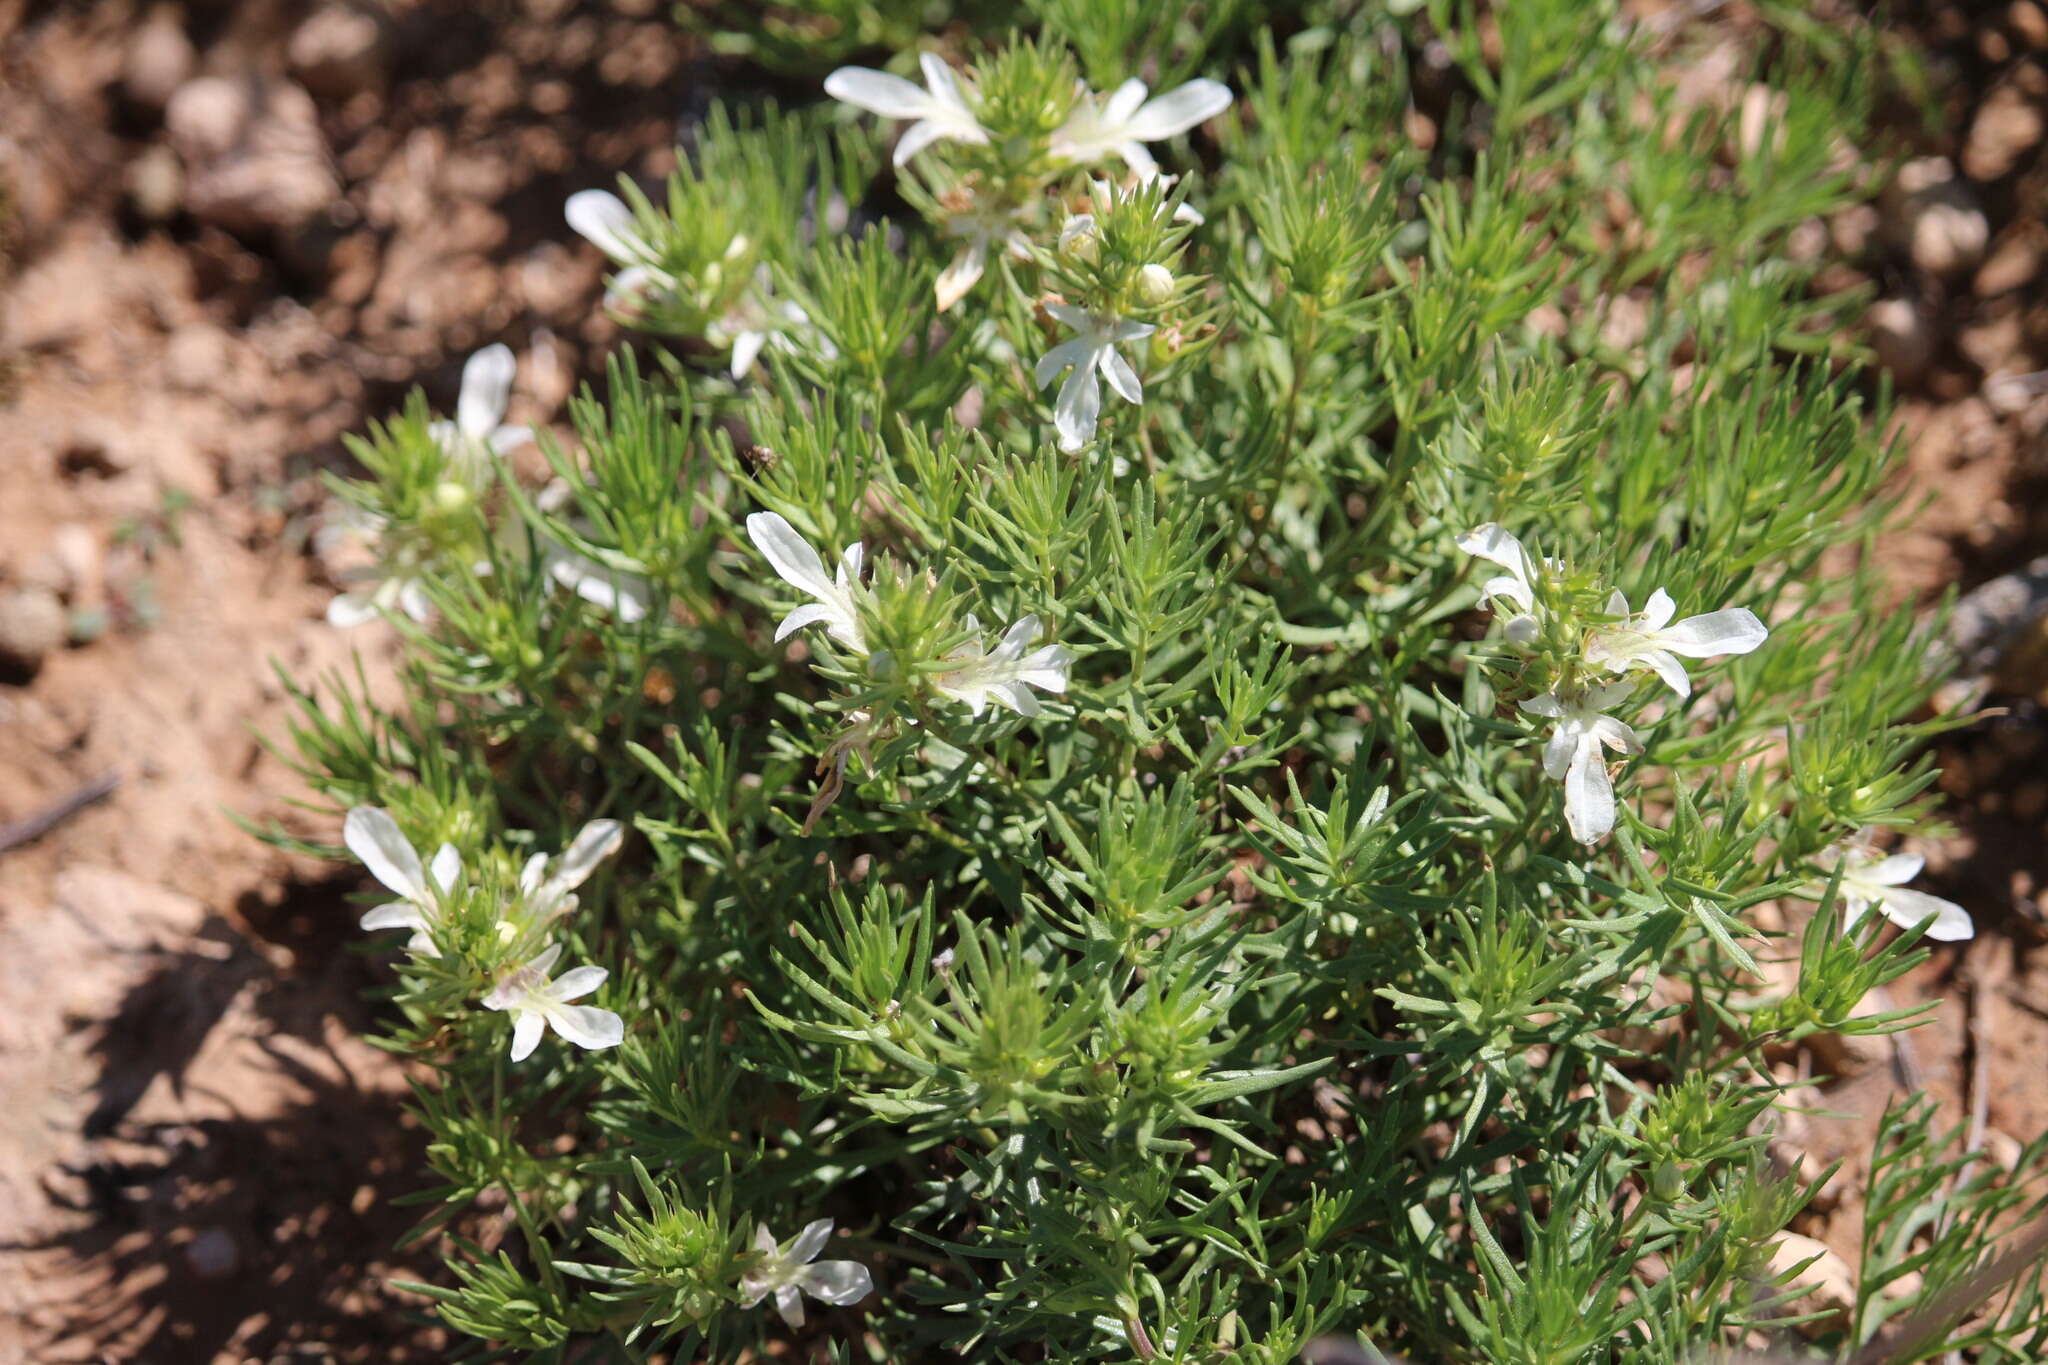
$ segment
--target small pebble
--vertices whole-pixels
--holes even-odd
[[[63,646],[69,630],[67,615],[57,595],[46,587],[18,587],[0,594],[0,663],[27,674],[34,674],[51,653]]]

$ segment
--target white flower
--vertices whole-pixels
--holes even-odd
[[[1885,857],[1860,842],[1851,841],[1833,851],[1831,865],[1840,867],[1840,896],[1844,907],[1843,932],[1851,931],[1873,906],[1900,927],[1911,929],[1932,916],[1926,938],[1947,942],[1972,938],[1975,928],[1968,912],[1952,901],[1908,889],[1903,885],[1921,873],[1925,860],[1918,854],[1896,854]],[[1824,884],[1811,887],[1809,893],[1817,898],[1825,892]]]
[[[893,159],[898,168],[933,141],[948,140],[984,145],[989,137],[967,104],[949,66],[934,53],[922,53],[919,60],[928,88],[923,89],[900,77],[869,68],[843,67],[832,72],[823,83],[826,94],[884,118],[915,120],[898,140]]]
[[[545,567],[550,578],[592,604],[610,612],[625,624],[635,624],[646,617],[652,595],[652,585],[643,577],[614,570],[570,549],[556,545],[545,552]]]
[[[541,852],[531,855],[521,870],[519,907],[525,922],[541,926],[573,913],[578,903],[575,890],[592,874],[599,863],[616,853],[623,843],[623,827],[617,820],[603,819],[588,822],[556,860]]]
[[[764,265],[758,271],[752,288],[706,328],[706,338],[712,345],[730,347],[730,376],[737,381],[749,373],[763,350],[772,344],[777,350],[794,351],[799,335],[828,360],[837,356],[836,348],[811,323],[805,310],[792,300],[772,298],[769,269]]]
[[[331,601],[325,615],[329,624],[343,629],[365,624],[396,608],[422,625],[434,619],[435,613],[425,591],[425,572],[434,557],[432,546],[421,537],[401,532],[381,516],[345,502],[332,512],[317,534],[315,543],[323,554],[334,553],[339,545],[354,545],[373,557],[373,562],[341,571],[336,577],[351,585]]]
[[[442,844],[425,870],[417,853],[387,811],[368,806],[351,809],[344,819],[344,843],[382,885],[402,898],[373,908],[362,916],[359,926],[368,931],[405,927],[414,931],[407,947],[413,951],[435,956],[429,932],[443,902],[455,889],[462,870],[459,854],[451,844]]]
[[[609,611],[625,624],[635,624],[646,617],[655,590],[645,576],[611,567],[561,544],[550,544],[543,552],[543,565],[549,578],[601,609]],[[535,506],[551,515],[562,515],[573,501],[573,487],[567,480],[556,476],[535,495]],[[567,525],[579,535],[588,536],[593,532],[588,520],[567,516]],[[515,554],[525,543],[522,537],[512,543]]]
[[[1143,145],[1182,133],[1229,108],[1233,98],[1228,88],[1215,80],[1198,79],[1147,101],[1148,86],[1132,78],[1105,97],[1084,90],[1067,120],[1052,136],[1050,150],[1055,159],[1071,164],[1092,164],[1116,154],[1143,180],[1158,175],[1158,164]]]
[[[450,471],[467,489],[480,490],[489,461],[532,439],[527,426],[502,424],[517,366],[512,350],[500,342],[473,353],[464,365],[455,420],[437,420],[429,424],[429,433],[448,457]]]
[[[1063,370],[1072,367],[1072,372],[1062,385],[1055,404],[1055,424],[1062,451],[1075,452],[1093,435],[1099,415],[1100,396],[1096,376],[1099,370],[1118,394],[1133,404],[1142,403],[1142,388],[1138,375],[1116,347],[1119,343],[1149,337],[1155,327],[1113,315],[1099,315],[1061,303],[1046,304],[1049,314],[1080,334],[1055,346],[1036,363],[1035,380],[1042,390]]]
[[[779,1246],[764,1224],[757,1227],[755,1246],[758,1263],[742,1277],[743,1308],[751,1308],[772,1293],[778,1313],[792,1329],[801,1327],[806,1320],[800,1296],[803,1292],[824,1303],[843,1307],[857,1302],[873,1291],[872,1275],[866,1266],[856,1261],[815,1261],[827,1244],[834,1225],[830,1218],[810,1222],[787,1246]]]
[[[565,1040],[585,1049],[600,1049],[618,1045],[623,1040],[623,1020],[613,1011],[567,1003],[594,991],[608,976],[606,969],[592,966],[576,967],[551,982],[548,977],[563,948],[555,943],[529,962],[504,972],[482,1002],[487,1008],[514,1013],[511,1061],[522,1061],[533,1052],[549,1026]]]
[[[853,595],[864,560],[864,548],[858,541],[845,548],[835,581],[828,577],[819,555],[778,513],[766,512],[749,515],[745,524],[750,539],[784,581],[816,600],[813,604],[800,607],[784,618],[774,638],[779,642],[798,629],[817,622],[826,622],[827,634],[861,655],[868,653]]]
[[[985,272],[991,244],[1000,241],[1013,258],[1024,260],[1030,257],[1030,240],[1016,225],[1016,215],[1012,213],[991,213],[977,210],[953,214],[942,223],[943,234],[962,240],[962,246],[934,283],[939,312],[948,311],[972,289]]]
[[[1547,777],[1563,781],[1567,827],[1578,842],[1591,845],[1609,834],[1615,822],[1615,804],[1603,747],[1631,755],[1644,749],[1631,727],[1604,712],[1626,698],[1633,689],[1627,683],[1612,683],[1565,696],[1550,692],[1518,703],[1522,711],[1556,721],[1544,751],[1543,764]]]
[[[606,289],[605,304],[608,308],[627,308],[649,292],[673,293],[676,281],[658,266],[658,253],[643,237],[633,211],[615,195],[603,190],[587,190],[571,195],[565,204],[565,218],[573,230],[597,247],[612,262],[621,267]]]
[[[967,627],[977,635],[946,657],[962,662],[962,667],[931,675],[933,689],[951,700],[966,702],[975,717],[980,717],[992,701],[1028,718],[1040,714],[1041,708],[1030,687],[1061,694],[1066,689],[1071,658],[1057,643],[1025,653],[1040,632],[1040,622],[1034,614],[1027,614],[1010,627],[994,650],[985,654],[979,637],[980,624],[971,614],[966,620]]]
[[[1678,657],[1701,658],[1727,654],[1747,654],[1763,644],[1769,631],[1749,609],[1728,609],[1671,622],[1676,605],[1661,587],[1651,594],[1642,613],[1630,613],[1625,595],[1617,589],[1608,600],[1607,611],[1620,619],[1615,624],[1594,630],[1587,639],[1585,660],[1619,674],[1635,666],[1650,669],[1682,698],[1690,694],[1690,679]]]
[[[1534,640],[1538,631],[1534,582],[1539,571],[1537,563],[1517,538],[1496,523],[1487,523],[1458,537],[1456,543],[1461,551],[1508,569],[1509,573],[1488,579],[1481,587],[1482,596],[1498,613],[1500,601],[1505,601],[1520,609],[1504,621],[1504,634],[1515,643],[1526,644]]]

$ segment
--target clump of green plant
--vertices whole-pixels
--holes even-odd
[[[1972,928],[1961,908],[1906,888],[1919,862],[1879,847],[1930,819],[1926,645],[1856,555],[1890,515],[1867,385],[1829,353],[1842,302],[1814,298],[1787,234],[1854,195],[1841,139],[1862,117],[1855,64],[1782,58],[1778,126],[1746,141],[1719,111],[1685,108],[1613,6],[1544,0],[1490,9],[1330,4],[1283,34],[1252,25],[1170,89],[1084,70],[1059,27],[974,47],[826,77],[839,106],[714,122],[662,192],[578,195],[569,221],[616,263],[607,305],[673,345],[650,365],[623,351],[559,437],[538,434],[553,481],[525,487],[503,461],[510,352],[473,360],[453,423],[416,404],[358,445],[369,478],[337,485],[370,556],[335,620],[392,619],[406,631],[406,704],[386,709],[340,678],[304,692],[297,752],[356,855],[394,895],[363,923],[402,931],[382,1044],[414,1060],[447,1276],[422,1288],[448,1323],[492,1346],[549,1360],[739,1359],[793,1333],[809,1359],[1287,1361],[1330,1334],[1421,1360],[1521,1365],[1690,1359],[1792,1317],[1801,1291],[1770,1251],[1812,1191],[1769,1165],[1774,1048],[1913,1022],[1856,1012],[1865,995]],[[1991,1220],[2028,1204],[2022,1177],[1953,1175],[1916,1107],[1894,1116],[1855,1314],[1808,1327],[1840,1359],[1989,1254]],[[1971,1343],[2004,1360],[2044,1330],[2037,1282],[1971,1322],[1922,1334],[1900,1362]],[[1423,49],[1458,81],[1441,147],[1410,144],[1408,61]],[[1753,927],[1755,906],[1802,897],[1818,905],[1796,946]],[[490,1254],[467,1236],[488,1193],[520,1233]],[[1682,980],[1691,1007],[1658,1004],[1656,977]]]

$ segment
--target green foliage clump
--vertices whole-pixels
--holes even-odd
[[[542,1360],[738,1359],[797,1327],[812,1359],[1286,1361],[1330,1333],[1421,1360],[1526,1365],[1688,1360],[1797,1311],[1770,1249],[1812,1191],[1771,1168],[1774,1048],[1913,1023],[1855,1007],[1967,925],[1860,838],[1930,819],[1925,641],[1892,612],[1863,550],[1887,522],[1880,400],[1837,340],[1849,299],[1817,297],[1791,231],[1848,200],[1866,82],[1853,47],[1758,68],[1784,100],[1762,136],[1678,99],[1647,39],[1607,3],[1326,3],[1295,11],[1047,1],[987,11],[1037,32],[923,53],[922,80],[842,68],[823,83],[850,105],[713,120],[662,192],[580,198],[570,218],[615,261],[611,307],[672,345],[614,358],[605,391],[576,401],[542,490],[512,476],[487,363],[453,428],[412,407],[357,447],[370,479],[338,486],[384,575],[350,599],[406,628],[405,703],[387,708],[343,678],[301,691],[300,764],[395,901],[369,923],[408,929],[380,1042],[414,1060],[447,1275],[427,1290],[451,1327]],[[1815,1340],[1845,1355],[1989,1254],[1989,1219],[2028,1204],[2020,1184],[1948,1156],[1913,1106],[1886,1128],[1857,1308]],[[963,7],[835,2],[765,9],[741,48],[786,70],[910,44]],[[1902,1362],[1970,1344],[2015,1361],[2048,1329],[2035,1284],[1959,1335],[1931,1333]],[[1817,901],[1800,947],[1756,928],[1758,905]],[[520,1234],[488,1254],[473,1237],[487,1200]],[[1433,102],[1434,144],[1409,136],[1418,101]]]

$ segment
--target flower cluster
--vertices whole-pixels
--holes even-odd
[[[969,613],[962,624],[969,638],[931,662],[932,667],[908,671],[940,700],[965,705],[977,719],[993,704],[1030,719],[1043,710],[1032,689],[1057,694],[1066,691],[1072,656],[1058,643],[1034,647],[1043,628],[1037,616],[1028,612],[1011,624],[992,650],[983,646],[981,622]],[[872,659],[860,598],[870,595],[860,580],[867,556],[859,541],[845,546],[834,573],[828,573],[821,557],[779,513],[754,513],[745,522],[749,538],[784,582],[813,600],[785,615],[774,636],[778,642],[806,626],[823,625],[827,636],[858,657],[870,659],[871,673],[906,677],[895,659]],[[869,761],[875,741],[897,732],[897,717],[860,707],[847,712],[847,723],[820,756],[818,769],[822,782],[804,826],[807,833],[841,792],[850,758],[857,753]]]
[[[434,419],[426,428],[437,466],[428,513],[466,510],[482,495],[493,477],[497,460],[533,438],[530,428],[503,423],[517,362],[508,346],[496,343],[470,355],[463,368],[455,420]],[[425,580],[439,554],[435,538],[429,528],[402,524],[398,518],[346,502],[320,531],[319,544],[324,553],[346,546],[361,546],[372,561],[342,575],[352,584],[329,603],[328,622],[343,629],[358,626],[398,608],[419,624],[431,621],[434,615],[425,590]]]
[[[1736,607],[1674,621],[1676,606],[1664,588],[1653,591],[1642,612],[1632,612],[1622,591],[1609,594],[1604,615],[1592,625],[1561,618],[1545,589],[1562,570],[1557,560],[1539,559],[1503,527],[1489,522],[1457,538],[1462,551],[1506,570],[1482,584],[1481,595],[1501,617],[1508,642],[1526,648],[1548,638],[1559,642],[1566,662],[1552,688],[1517,703],[1523,712],[1553,723],[1542,757],[1546,776],[1563,783],[1566,823],[1575,840],[1595,844],[1612,830],[1616,817],[1613,783],[1607,767],[1606,751],[1635,756],[1645,750],[1633,727],[1611,713],[1636,693],[1636,683],[1625,675],[1639,671],[1653,674],[1682,699],[1690,695],[1692,681],[1680,659],[1747,654],[1764,644],[1769,632],[1752,611]],[[1601,681],[1601,675],[1623,675],[1617,680]]]
[[[440,958],[435,932],[452,930],[463,888],[461,858],[452,844],[442,844],[426,866],[387,810],[362,805],[348,811],[343,824],[344,843],[377,880],[400,899],[371,908],[360,920],[364,930],[411,929],[407,947],[421,957]],[[595,1049],[615,1046],[623,1039],[623,1020],[613,1011],[570,1003],[594,991],[608,977],[607,969],[585,965],[549,979],[564,945],[553,941],[528,960],[498,964],[480,1001],[485,1007],[514,1016],[510,1057],[516,1063],[533,1053],[547,1028],[580,1047]],[[599,820],[588,823],[559,857],[531,854],[520,873],[517,895],[500,908],[483,949],[526,951],[577,907],[576,889],[623,843],[623,829],[617,821]]]
[[[323,552],[354,550],[369,560],[340,573],[349,586],[329,603],[327,621],[342,629],[364,624],[396,610],[422,625],[435,619],[426,587],[435,571],[451,561],[469,564],[478,575],[491,572],[486,539],[495,534],[501,552],[517,557],[527,545],[515,518],[505,518],[492,529],[478,521],[491,483],[507,475],[501,463],[506,453],[534,440],[531,427],[503,423],[517,366],[512,351],[501,343],[476,351],[465,364],[455,418],[427,421],[425,450],[410,451],[403,436],[393,436],[390,459],[410,459],[427,484],[425,498],[406,515],[344,500],[320,530],[318,543]],[[549,544],[540,551],[547,578],[629,623],[643,619],[653,594],[647,580],[603,566],[563,545]],[[559,513],[570,499],[570,486],[558,478],[535,497],[542,511]],[[383,470],[385,485],[420,482],[399,471]]]
[[[952,308],[979,283],[997,246],[1018,262],[1063,256],[1093,259],[1104,209],[1132,198],[1113,181],[1093,180],[1087,190],[1096,211],[1069,214],[1053,242],[1033,241],[1044,206],[1072,175],[1120,158],[1135,188],[1171,186],[1146,146],[1187,132],[1229,108],[1230,89],[1211,79],[1194,80],[1154,98],[1142,81],[1130,80],[1104,95],[1075,82],[1062,120],[1050,128],[998,127],[986,122],[996,117],[979,74],[962,79],[935,53],[920,56],[924,87],[883,71],[848,67],[832,72],[824,86],[829,95],[870,113],[910,123],[896,144],[895,164],[902,168],[925,149],[946,143],[986,151],[939,196],[921,201],[941,234],[961,244],[933,285],[941,312]],[[1156,246],[1082,281],[1079,299],[1049,293],[1040,299],[1045,315],[1072,333],[1038,360],[1033,375],[1043,389],[1065,372],[1052,413],[1059,446],[1068,453],[1080,450],[1094,434],[1100,413],[1100,379],[1132,405],[1144,401],[1140,373],[1120,347],[1155,335],[1158,315],[1181,291],[1165,256],[1171,245]],[[1173,205],[1172,221],[1199,224],[1201,215],[1183,201]]]

